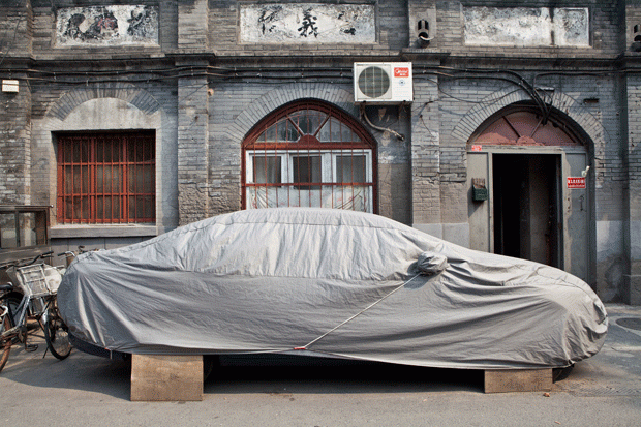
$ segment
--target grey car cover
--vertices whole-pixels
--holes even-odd
[[[84,253],[75,260],[65,274],[58,292],[60,311],[73,337],[104,348],[131,354],[229,354],[274,353],[326,356],[424,366],[487,369],[563,367],[596,354],[604,343],[608,322],[604,305],[585,282],[563,271],[520,259],[471,250],[431,237],[416,229],[376,215],[334,210],[312,209],[267,209],[235,212],[192,223],[148,241],[117,249]]]

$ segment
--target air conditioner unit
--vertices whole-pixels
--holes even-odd
[[[391,104],[406,102],[411,102],[413,98],[412,81],[412,72],[411,63],[406,62],[402,63],[354,63],[354,81],[355,103],[362,103]]]

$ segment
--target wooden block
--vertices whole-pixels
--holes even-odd
[[[146,355],[132,355],[131,382],[131,401],[199,401],[203,400],[204,377],[203,372],[203,356],[168,356]]]
[[[530,370],[485,370],[485,393],[518,392],[547,391],[551,391],[553,380],[552,369],[534,369]]]

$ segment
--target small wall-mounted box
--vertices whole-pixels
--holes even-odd
[[[17,80],[2,80],[2,92],[18,93],[19,91],[19,81]]]
[[[473,187],[472,190],[472,200],[475,202],[480,202],[487,201],[489,198],[489,192],[487,188],[477,188]]]
[[[472,179],[472,194],[471,194],[473,202],[483,202],[489,200],[489,191],[486,186],[485,179]]]

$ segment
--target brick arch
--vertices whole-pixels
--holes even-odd
[[[460,141],[467,141],[483,122],[503,108],[511,104],[530,99],[526,94],[521,91],[515,91],[511,88],[506,88],[490,95],[482,99],[479,103],[475,104],[461,120],[456,124],[451,135]]]
[[[359,116],[359,110],[353,101],[353,93],[342,89],[337,89],[335,85],[324,83],[295,83],[275,88],[256,99],[238,116],[231,127],[231,137],[240,144],[252,127],[262,120],[267,116],[284,105],[296,100],[305,99],[316,99],[328,102],[336,106],[355,117]]]
[[[504,108],[519,102],[532,100],[526,94],[521,91],[514,92],[510,89],[505,89],[488,96],[469,110],[467,114],[458,122],[451,134],[460,141],[467,141],[487,119]],[[551,100],[551,105],[561,113],[565,115],[576,123],[586,135],[586,148],[595,155],[604,150],[606,135],[604,127],[579,101],[564,93],[555,92]]]
[[[78,106],[90,100],[101,98],[114,98],[122,100],[134,106],[142,112],[148,115],[152,115],[160,109],[160,104],[150,93],[143,89],[137,88],[135,85],[127,83],[108,83],[110,84],[90,85],[86,87],[78,88],[65,92],[51,107],[45,116],[64,121],[71,112]]]
[[[40,204],[56,205],[57,174],[54,133],[62,131],[141,129],[154,129],[156,133],[157,173],[159,177],[164,170],[173,171],[175,159],[171,154],[175,148],[175,141],[165,127],[171,123],[167,121],[168,114],[148,91],[127,83],[115,83],[84,86],[64,92],[50,107],[42,118],[33,120],[32,137],[32,151],[39,153],[38,166],[32,173],[32,182],[40,183],[33,192]],[[156,186],[157,196],[156,209],[156,226],[172,225],[176,221],[171,205],[174,195],[163,180],[158,180]],[[89,110],[92,114],[83,117]]]

